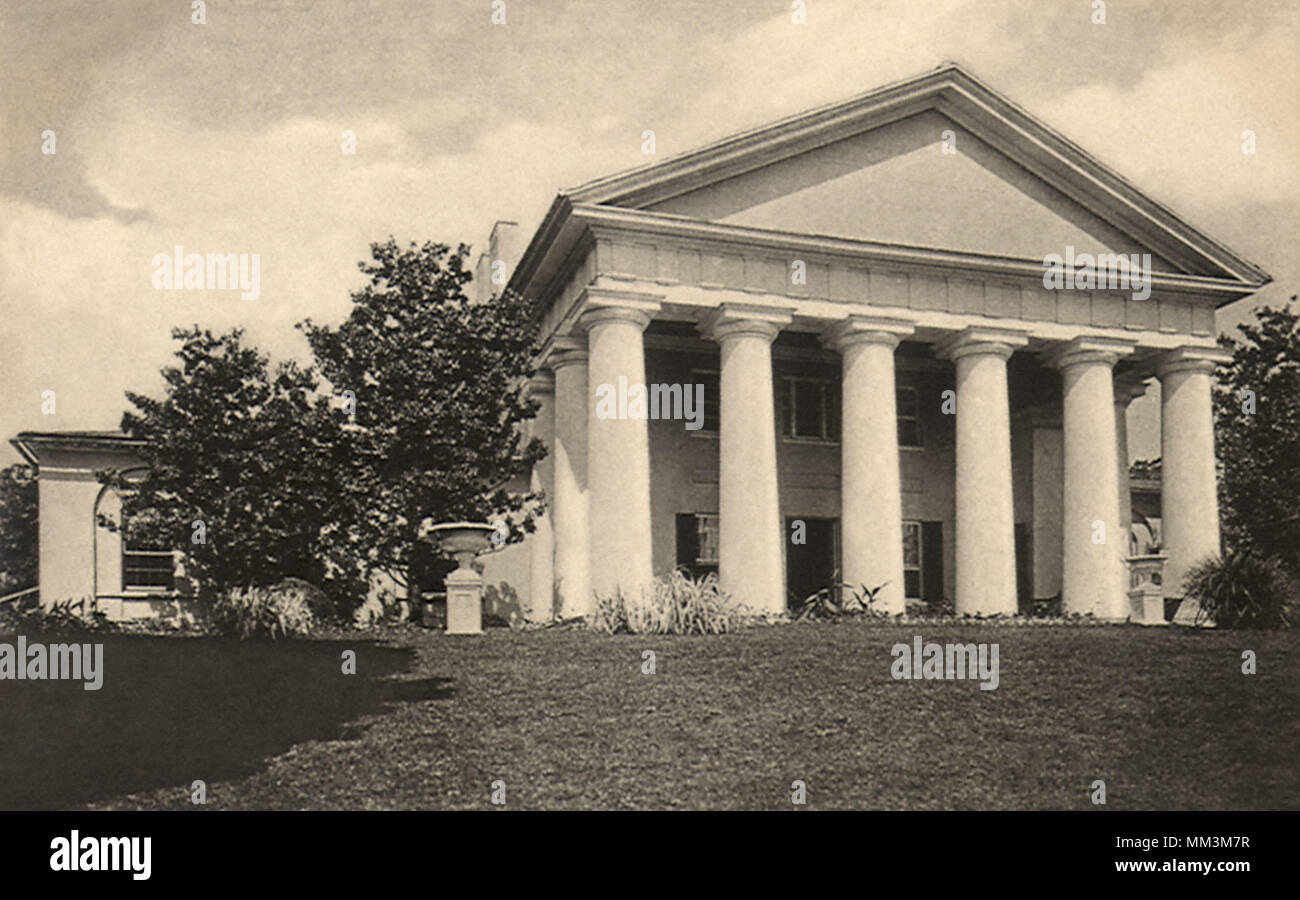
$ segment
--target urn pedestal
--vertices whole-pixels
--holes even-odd
[[[1164,553],[1129,557],[1130,582],[1129,599],[1130,611],[1129,620],[1136,624],[1162,626],[1167,624],[1164,614],[1164,604],[1163,571],[1166,558]]]
[[[482,577],[472,566],[473,558],[490,547],[490,537],[494,530],[493,526],[481,523],[458,522],[437,525],[430,529],[429,540],[439,550],[454,557],[459,567],[446,576],[446,634],[482,634]]]

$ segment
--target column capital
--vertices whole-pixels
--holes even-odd
[[[1207,374],[1212,373],[1218,365],[1223,365],[1232,361],[1232,354],[1218,347],[1200,346],[1184,346],[1165,353],[1156,359],[1156,376],[1163,379],[1167,375],[1183,371],[1191,371]]]
[[[704,336],[719,342],[729,338],[747,334],[765,338],[769,343],[774,340],[782,328],[789,325],[793,318],[790,308],[738,303],[724,303],[713,309],[697,327]]]
[[[626,321],[638,325],[643,331],[660,310],[662,296],[636,291],[629,291],[604,288],[589,287],[584,289],[574,306],[575,311],[574,320],[576,329],[585,331],[597,324],[612,321]]]
[[[1132,339],[1091,336],[1082,336],[1054,345],[1041,355],[1043,362],[1049,366],[1062,370],[1078,364],[1104,364],[1111,367],[1122,357],[1133,353],[1137,342]]]
[[[538,365],[554,372],[567,365],[586,364],[588,357],[587,342],[585,336],[572,336],[558,335],[548,340],[539,354]]]
[[[629,306],[594,306],[582,311],[575,325],[580,329],[589,331],[593,327],[600,324],[615,321],[624,321],[634,324],[643,332],[653,318],[653,313],[641,308]]]
[[[914,334],[915,330],[914,324],[905,320],[895,318],[859,315],[851,315],[833,325],[823,335],[822,342],[824,346],[839,351],[854,345],[864,343],[876,343],[885,344],[892,349],[896,348],[901,340]]]
[[[984,326],[973,326],[952,334],[935,345],[935,353],[942,358],[954,360],[964,356],[976,354],[987,354],[999,356],[1005,361],[1017,349],[1028,346],[1028,333],[1023,330]]]
[[[555,378],[552,371],[543,368],[537,370],[527,381],[525,387],[525,395],[531,398],[540,395],[552,395],[555,391]]]

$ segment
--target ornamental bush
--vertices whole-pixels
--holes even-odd
[[[606,633],[661,634],[720,634],[734,630],[741,621],[741,613],[731,597],[720,590],[716,575],[711,573],[700,579],[696,579],[678,570],[666,578],[657,579],[652,588],[631,597],[618,590],[612,597],[599,598],[595,612],[586,620],[589,627]]]
[[[206,617],[209,630],[219,635],[244,639],[264,638],[273,640],[308,635],[315,624],[307,592],[301,586],[290,584],[267,588],[254,587],[233,589],[218,595],[210,602]]]
[[[1295,589],[1280,562],[1275,559],[1245,551],[1233,551],[1224,555],[1207,558],[1190,570],[1184,583],[1185,598],[1199,603],[1198,622],[1210,621],[1222,628],[1289,628],[1295,621]]]

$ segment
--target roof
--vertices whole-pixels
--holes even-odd
[[[118,431],[67,430],[63,431],[22,431],[10,442],[29,464],[38,465],[36,449],[42,447],[62,449],[82,449],[120,451],[126,452],[145,445],[145,441],[132,438]]]
[[[1104,217],[1117,228],[1190,274],[1207,275],[1240,293],[1256,290],[1273,280],[1262,268],[1195,228],[1063,136],[975,78],[956,63],[948,62],[933,70],[833,104],[810,110],[655,163],[598,179],[558,194],[512,275],[510,286],[523,294],[540,273],[550,271],[571,248],[552,245],[570,242],[572,229],[563,228],[576,207],[611,206],[637,210],[931,109],[941,112],[1051,186]]]

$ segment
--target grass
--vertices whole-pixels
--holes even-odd
[[[377,639],[346,638],[261,644],[202,638],[105,637],[105,688],[96,694],[71,683],[0,682],[0,807],[189,808],[190,782],[205,779],[209,808],[489,808],[492,781],[505,781],[508,808],[790,808],[790,782],[806,781],[809,808],[1092,808],[1087,795],[1094,778],[1106,780],[1108,808],[1219,809],[1300,808],[1300,645],[1296,632],[1223,632],[1123,627],[894,626],[854,620],[759,628],[709,637],[602,635],[564,628],[457,638],[419,629],[389,629]],[[1002,678],[996,691],[980,691],[977,682],[893,681],[889,647],[920,632],[927,641],[998,642]],[[1257,652],[1259,675],[1240,674],[1243,649]],[[356,650],[358,675],[341,675],[341,653]],[[641,674],[643,650],[656,651],[657,675]]]

